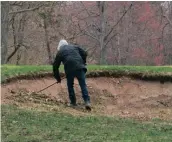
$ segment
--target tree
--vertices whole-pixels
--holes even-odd
[[[168,1],[170,2],[162,2],[161,5],[161,13],[162,19],[164,22],[162,29],[162,33],[161,35],[162,39],[162,43],[165,49],[164,51],[165,57],[166,62],[172,64],[172,57],[171,59],[172,53],[172,45],[171,47],[172,43],[172,2]]]
[[[79,13],[77,12],[73,13],[77,19],[76,21],[78,21],[78,26],[81,32],[85,35],[92,39],[92,41],[93,41],[99,44],[95,47],[99,47],[100,48],[96,50],[99,50],[99,64],[105,64],[106,62],[106,57],[107,47],[108,45],[117,35],[118,34],[115,30],[126,14],[131,8],[132,7],[132,3],[128,6],[128,10],[127,8],[120,16],[119,19],[115,19],[113,16],[115,15],[107,15],[109,11],[108,12],[109,6],[110,4],[106,2],[100,1],[102,2],[93,2],[92,4],[87,2],[82,2],[78,3],[78,8]],[[113,19],[111,21],[107,20],[109,19]],[[115,3],[110,3],[113,4]],[[113,24],[112,22],[113,20]]]
[[[8,22],[9,6],[9,2],[7,1],[1,1],[1,64],[5,64],[6,62],[7,49],[8,39]]]
[[[19,24],[18,21],[17,23],[15,19],[17,15],[15,13],[12,17],[11,22],[13,34],[13,40],[14,44],[13,42],[14,49],[10,54],[7,59],[7,62],[9,62],[9,61],[17,52],[22,46],[24,46],[23,40],[24,36],[25,25],[27,16],[26,17],[26,13],[22,13],[20,17]],[[16,63],[19,64],[20,57],[19,53],[17,59]],[[17,18],[19,18],[18,16]]]
[[[2,24],[2,29],[1,27],[3,34],[2,39],[3,41],[7,41],[8,37],[9,28],[10,24],[12,28],[13,42],[13,46],[14,48],[12,52],[7,56],[7,50],[9,48],[3,48],[5,49],[1,51],[4,51],[2,59],[5,62],[3,63],[9,62],[9,61],[17,52],[23,45],[24,47],[23,39],[24,35],[24,31],[26,20],[27,15],[26,12],[28,12],[36,10],[40,8],[40,6],[32,8],[30,8],[30,3],[24,2],[5,2],[5,4],[7,5],[3,6],[2,11],[4,11],[3,8],[6,7],[6,13],[8,10],[8,14],[5,15],[7,16],[1,16],[3,17],[2,19],[6,18],[6,22],[4,22],[6,27],[3,28],[4,24]],[[18,60],[20,59],[20,55],[18,54],[17,60],[17,64],[19,62]],[[6,31],[5,33],[3,32]],[[8,59],[3,59],[6,58]],[[2,3],[4,3],[3,1]],[[20,7],[20,11],[19,9]],[[11,16],[11,20],[10,18]]]
[[[102,2],[10,2],[9,21],[10,21],[8,41],[8,56],[14,52],[15,53],[11,58],[8,63],[15,63],[22,64],[20,63],[33,64],[51,64],[55,54],[56,54],[58,42],[60,39],[65,38],[70,43],[76,43],[80,45],[89,52],[88,61],[95,64],[142,65],[158,65],[171,64],[172,62],[171,56],[172,52],[171,46],[172,42],[171,12],[171,2],[105,2],[101,1]],[[22,30],[22,25],[24,25],[24,29]],[[165,7],[162,5],[165,3]],[[14,39],[16,40],[14,45]],[[26,62],[22,61],[26,59]]]

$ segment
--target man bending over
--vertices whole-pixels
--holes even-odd
[[[86,61],[87,53],[83,49],[76,45],[69,45],[66,40],[60,40],[57,50],[58,50],[55,60],[53,64],[53,70],[54,76],[58,82],[61,82],[61,79],[59,73],[59,67],[62,61],[64,65],[65,75],[66,73],[68,91],[70,102],[70,106],[75,106],[77,105],[76,102],[75,92],[73,87],[74,83],[74,78],[76,77],[78,80],[80,87],[82,91],[82,97],[85,103],[85,108],[89,110],[91,110],[90,99],[90,95],[89,97],[88,92],[85,79],[85,74],[87,71],[86,65]]]

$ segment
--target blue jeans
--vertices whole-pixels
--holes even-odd
[[[82,97],[85,103],[86,102],[90,102],[90,97],[89,97],[87,88],[85,78],[85,73],[83,69],[79,69],[81,70],[77,70],[67,74],[66,76],[67,78],[67,84],[68,88],[69,98],[71,102],[71,104],[76,104],[76,100],[74,88],[73,89],[74,81],[75,76],[78,80],[80,87],[82,91]]]

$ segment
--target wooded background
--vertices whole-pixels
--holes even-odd
[[[172,2],[153,2],[149,1],[141,2],[126,2],[120,1],[102,2],[104,1],[97,2],[91,1],[87,2],[75,1],[68,2],[50,1],[49,2],[13,1],[7,2],[3,1],[1,4],[1,63],[4,64],[4,63],[20,65],[27,64],[51,64],[53,61],[57,51],[58,42],[62,39],[66,39],[69,43],[82,45],[80,46],[89,52],[88,63],[93,64],[122,65],[172,65]]]

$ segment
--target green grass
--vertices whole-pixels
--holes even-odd
[[[23,74],[28,74],[42,72],[52,72],[52,66],[48,65],[37,65],[39,66],[33,65],[24,65],[20,66],[10,65],[2,65],[1,68],[1,79],[2,81],[6,79],[7,78],[17,76]],[[161,73],[172,72],[172,66],[111,66],[106,66],[92,65],[88,65],[88,71],[105,70],[113,70],[121,72],[142,72],[157,73]],[[61,66],[60,69],[60,71],[63,71],[63,66]]]
[[[39,72],[51,71],[52,69],[52,67],[50,66],[35,66],[31,65],[33,66],[25,65],[21,66],[9,65],[2,65],[1,68],[1,80],[5,80],[6,78],[16,76],[22,74],[27,74]]]
[[[86,117],[73,116],[68,114],[64,114],[56,112],[42,112],[34,110],[30,110],[20,109],[16,107],[12,106],[2,105],[2,138],[3,142],[115,142],[113,141],[123,142],[168,142],[172,141],[172,125],[169,125],[161,123],[159,119],[156,123],[156,121],[151,121],[150,123],[140,122],[128,119],[98,116],[84,116]]]
[[[122,142],[168,142],[172,141],[172,126],[167,123],[160,120],[152,121],[148,123],[138,122],[131,119],[123,119],[114,117],[92,116],[87,116],[83,117],[75,116],[70,115],[56,112],[42,112],[35,110],[19,109],[18,107],[6,105],[1,105],[2,114],[1,112],[2,119],[1,124],[2,135],[1,139],[5,142],[113,142],[115,141]],[[45,65],[37,66],[28,66],[2,65],[1,68],[1,79],[4,80],[9,77],[17,76],[21,74],[31,74],[41,72],[52,72],[52,66]],[[88,68],[89,71],[104,70],[115,70],[121,72],[125,71],[134,72],[150,72],[161,73],[172,72],[172,67],[158,66],[160,67],[150,66],[107,66],[89,65]],[[63,66],[59,69],[63,72]]]
[[[172,72],[172,66],[114,66],[110,65],[106,66],[90,65],[88,67],[89,70],[110,70],[123,71],[138,72],[151,72],[155,73],[164,72]]]

